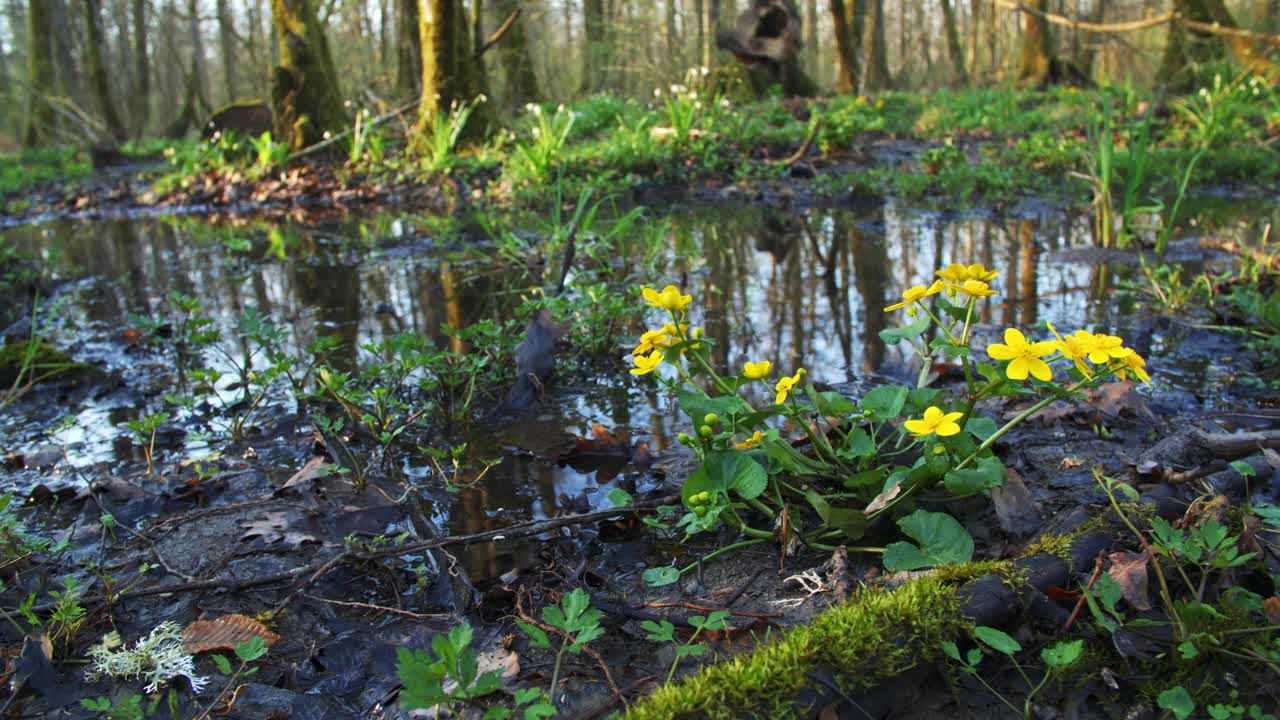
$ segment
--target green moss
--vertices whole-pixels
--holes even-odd
[[[1072,544],[1082,531],[1077,530],[1076,532],[1064,534],[1045,534],[1029,545],[1023,551],[1020,557],[1028,557],[1038,554],[1046,554],[1055,556],[1069,562],[1070,560]]]
[[[955,583],[931,576],[889,590],[865,588],[848,601],[819,615],[812,624],[794,629],[747,654],[707,667],[679,683],[668,684],[631,708],[626,717],[635,720],[670,718],[790,717],[807,713],[799,694],[811,684],[810,672],[820,668],[836,671],[845,686],[867,687],[939,655],[941,641],[954,639],[966,625],[954,595]]]
[[[29,372],[24,378],[33,374],[38,377],[56,373],[88,370],[91,366],[75,362],[65,353],[43,342],[31,340],[6,344],[0,348],[0,389],[6,389],[14,383],[23,372],[24,367],[29,367]]]

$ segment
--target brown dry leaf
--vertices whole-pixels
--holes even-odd
[[[320,543],[320,539],[312,534],[290,528],[289,512],[281,512],[266,512],[261,517],[251,520],[242,521],[240,525],[247,530],[240,538],[241,541],[247,541],[259,536],[265,544],[271,544],[283,540],[288,546],[297,546],[307,542]]]
[[[304,484],[327,476],[337,467],[328,462],[325,458],[317,456],[312,458],[300,469],[284,482],[281,488],[289,488]]]
[[[863,511],[866,516],[883,509],[902,491],[902,485],[898,484],[878,495]]]
[[[1280,624],[1280,596],[1272,596],[1263,601],[1263,607],[1264,613],[1269,623],[1273,625]]]
[[[1092,393],[1091,403],[1102,414],[1111,417],[1135,417],[1150,421],[1155,421],[1155,417],[1144,397],[1136,391],[1136,382],[1126,380],[1104,384]]]
[[[1110,553],[1111,565],[1107,572],[1121,589],[1122,597],[1135,609],[1141,611],[1150,610],[1152,606],[1149,599],[1148,588],[1147,566],[1150,556],[1146,553],[1133,553],[1126,551]]]
[[[1004,487],[992,488],[991,497],[1001,528],[1015,537],[1024,537],[1030,535],[1041,527],[1041,514],[1039,505],[1034,501],[1019,474],[1014,469],[1008,468]]]
[[[219,617],[211,621],[202,620],[193,622],[184,629],[182,641],[184,650],[191,655],[220,650],[234,650],[236,646],[257,637],[263,639],[268,647],[272,645],[281,637],[270,631],[259,621],[243,615],[232,614]]]

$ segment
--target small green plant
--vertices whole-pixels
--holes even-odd
[[[668,673],[666,682],[670,683],[682,658],[700,656],[706,649],[704,645],[695,642],[699,634],[705,631],[719,631],[727,628],[728,611],[714,611],[706,616],[691,616],[687,621],[696,629],[685,642],[680,642],[675,636],[675,626],[665,619],[659,623],[646,620],[641,623],[641,627],[646,631],[648,640],[656,642],[668,642],[674,645],[675,653]]]
[[[1028,720],[1033,717],[1033,700],[1052,678],[1059,676],[1078,660],[1083,650],[1083,640],[1061,641],[1043,649],[1039,656],[1045,667],[1043,675],[1037,683],[1017,659],[1017,655],[1022,649],[1019,643],[1007,634],[997,629],[985,626],[979,626],[974,629],[974,636],[984,645],[1007,657],[1029,690],[1020,708],[989,684],[978,671],[978,666],[983,660],[985,653],[981,646],[972,647],[963,656],[954,641],[943,641],[942,647],[945,654],[959,665],[961,670],[971,675],[976,679],[1012,711]]]
[[[526,109],[533,119],[533,123],[528,140],[517,140],[515,155],[521,169],[527,173],[528,179],[534,183],[541,183],[550,179],[551,173],[560,157],[564,146],[573,127],[576,117],[575,113],[560,104],[553,113],[545,112],[539,104],[529,104]]]
[[[152,475],[155,444],[155,439],[158,428],[171,418],[168,412],[156,412],[147,414],[139,418],[127,421],[126,425],[134,434],[142,446],[146,461],[146,472],[148,476]]]
[[[450,447],[420,447],[430,458],[440,478],[444,480],[446,491],[455,492],[478,484],[490,470],[501,462],[501,458],[479,459],[480,469],[473,473],[467,455],[468,443],[464,442]]]
[[[431,172],[443,172],[449,170],[457,161],[455,149],[471,115],[479,104],[487,100],[481,94],[468,103],[452,102],[447,112],[439,110],[423,120],[424,131],[416,148],[422,158],[426,169]]]
[[[253,161],[249,169],[249,175],[253,180],[271,173],[284,166],[290,155],[289,146],[285,143],[275,141],[269,131],[249,140],[253,151]]]
[[[562,637],[558,647],[554,647],[551,640],[542,628],[522,620],[515,621],[530,638],[530,643],[533,647],[556,651],[555,662],[550,687],[553,697],[557,690],[563,656],[565,652],[578,653],[590,642],[605,633],[600,624],[601,611],[591,607],[588,593],[582,588],[577,588],[562,597],[559,605],[551,605],[543,608],[542,619],[545,624],[559,631]]]
[[[432,640],[431,652],[401,648],[397,652],[397,673],[403,687],[400,693],[401,707],[406,710],[432,710],[452,714],[458,706],[480,706],[479,701],[498,692],[504,685],[501,669],[479,673],[477,652],[470,647],[474,631],[468,623],[462,623],[445,634],[437,634]],[[541,689],[530,688],[515,691],[515,704],[526,720],[537,720],[554,715],[554,708],[547,703]],[[488,708],[483,716],[487,720],[501,720],[512,716],[509,708],[494,705]]]
[[[209,716],[213,708],[219,700],[230,692],[240,678],[251,676],[258,671],[258,667],[250,667],[249,663],[256,661],[267,654],[268,648],[264,639],[260,637],[254,637],[236,645],[234,649],[235,658],[240,662],[233,670],[231,662],[226,656],[219,654],[211,655],[212,659],[221,674],[229,676],[226,685],[202,711],[195,716],[195,720],[203,720]]]
[[[357,113],[350,137],[348,148],[348,165],[352,167],[365,167],[376,170],[382,166],[385,154],[385,138],[367,107]],[[452,145],[448,150],[452,152]]]
[[[144,712],[143,702],[144,698],[136,693],[124,693],[115,701],[108,697],[85,698],[80,701],[82,707],[92,712],[96,712],[112,720],[144,720],[158,709],[162,696],[153,698]]]

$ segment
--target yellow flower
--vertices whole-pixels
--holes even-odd
[[[1091,372],[1085,361],[1092,347],[1092,334],[1079,329],[1075,334],[1064,337],[1059,334],[1051,323],[1046,323],[1056,339],[1055,347],[1064,357],[1071,360],[1075,365],[1078,371],[1087,379],[1092,377]]]
[[[630,373],[637,376],[648,374],[662,364],[664,358],[662,350],[655,349],[647,355],[637,355],[633,357],[633,361],[636,367],[630,370]]]
[[[995,279],[998,275],[998,271],[986,269],[982,264],[975,263],[967,266],[962,264],[952,263],[943,270],[936,272],[937,276],[950,283],[961,286],[966,280],[973,280],[988,282]]]
[[[747,361],[743,367],[743,375],[750,380],[760,380],[768,377],[771,370],[772,365],[770,361],[764,361],[757,363]]]
[[[692,299],[690,295],[683,295],[680,290],[673,285],[667,285],[660,292],[648,287],[642,288],[642,294],[644,299],[650,306],[662,308],[674,313],[684,310]]]
[[[977,280],[969,279],[960,284],[952,284],[948,285],[948,290],[961,292],[974,298],[983,298],[992,296],[997,294],[997,291],[990,289],[988,283]]]
[[[1121,359],[1134,352],[1130,349],[1123,347],[1123,341],[1120,337],[1096,333],[1091,335],[1092,342],[1087,345],[1089,349],[1088,359],[1095,364],[1104,364],[1113,359]],[[1083,331],[1076,333],[1080,335]]]
[[[659,329],[646,331],[640,338],[639,343],[636,348],[632,351],[632,355],[644,355],[657,348],[663,348],[670,344],[670,338],[667,328],[671,326],[669,324]]]
[[[945,413],[939,408],[934,405],[925,410],[922,420],[907,420],[904,424],[905,429],[918,438],[935,433],[942,437],[946,437],[958,434],[961,429],[957,421],[964,416],[964,412],[955,412]]]
[[[1005,344],[994,343],[988,347],[988,354],[995,360],[1011,360],[1006,370],[1007,378],[1015,380],[1026,380],[1029,374],[1042,381],[1051,381],[1053,372],[1042,358],[1052,354],[1056,349],[1055,343],[1047,341],[1031,342],[1017,329],[1009,328],[1004,333]]]
[[[1111,366],[1112,371],[1122,380],[1127,379],[1127,373],[1132,372],[1134,376],[1140,380],[1145,384],[1150,385],[1150,377],[1148,373],[1145,369],[1146,361],[1139,355],[1135,352],[1130,352],[1119,359],[1119,361]]]
[[[802,368],[798,368],[794,375],[782,378],[776,383],[775,388],[776,391],[775,404],[781,404],[786,402],[789,391],[795,386],[807,372]]]
[[[734,448],[741,450],[751,449],[759,446],[765,438],[765,434],[757,430],[752,436],[741,442],[735,444]]]
[[[912,304],[924,298],[937,293],[946,287],[945,283],[941,281],[936,281],[928,287],[922,285],[914,286],[905,291],[902,296],[903,300],[888,307],[884,308],[885,312],[889,312],[897,310]]]

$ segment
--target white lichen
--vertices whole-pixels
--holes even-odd
[[[89,650],[88,656],[92,664],[86,672],[86,680],[92,682],[105,675],[124,680],[143,679],[148,683],[144,689],[147,694],[156,693],[163,684],[176,677],[185,677],[197,695],[208,681],[208,677],[196,676],[194,669],[194,658],[183,649],[181,639],[182,629],[173,622],[164,622],[157,627],[145,638],[138,640],[131,649],[122,648],[123,642],[117,632],[108,633],[99,644]]]

